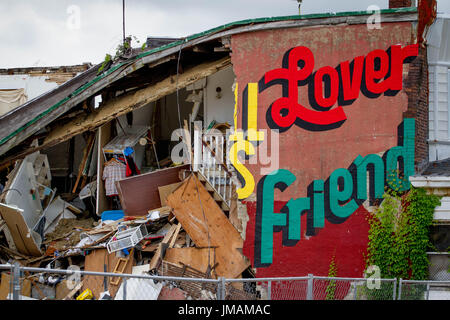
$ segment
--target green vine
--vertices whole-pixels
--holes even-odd
[[[326,291],[326,295],[325,299],[328,300],[334,300],[335,296],[336,286],[336,280],[330,280],[327,286]],[[328,277],[336,277],[337,275],[337,268],[335,256],[333,256],[329,267]]]
[[[98,74],[102,73],[106,66],[110,63],[112,63],[112,56],[110,54],[106,54],[105,58],[102,64],[98,70],[97,74]]]
[[[102,64],[99,68],[97,74],[101,74],[107,67],[111,65],[113,61],[115,61],[120,58],[126,57],[131,54],[132,50],[132,46],[131,45],[133,39],[137,44],[141,44],[138,38],[134,36],[130,35],[124,39],[124,41],[117,46],[114,58],[109,54],[106,54],[105,58]],[[145,50],[147,46],[148,45],[144,42],[142,46],[141,45],[141,50]]]
[[[411,187],[410,192],[402,192],[404,185],[397,179],[393,179],[388,184],[391,188],[386,188],[381,205],[368,218],[370,228],[369,233],[368,252],[366,266],[374,265],[379,266],[382,278],[398,278],[420,280],[427,279],[429,262],[426,252],[430,246],[429,229],[433,221],[433,213],[436,206],[440,204],[439,196],[427,194],[424,189]]]

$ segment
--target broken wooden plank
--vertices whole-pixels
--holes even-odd
[[[40,249],[39,245],[35,240],[32,234],[34,231],[30,230],[27,225],[22,214],[23,210],[10,206],[0,203],[0,213],[7,225],[16,246],[19,252],[26,255],[31,256],[42,256],[42,253]]]
[[[7,253],[12,256],[19,257],[23,259],[27,260],[31,257],[26,255],[25,255],[21,253],[6,247],[2,245],[0,245],[0,249],[6,252]]]
[[[181,266],[186,265],[191,267],[201,272],[206,273],[215,263],[215,248],[204,248],[200,249],[193,247],[188,248],[168,248],[164,257],[164,261],[179,265]]]
[[[99,216],[105,211],[109,210],[109,206],[106,194],[105,182],[102,178],[103,169],[104,169],[105,158],[103,154],[102,148],[111,140],[111,130],[112,126],[111,122],[109,122],[102,126],[97,130],[98,134],[97,152],[97,169],[100,174],[97,174],[96,185],[97,183],[96,192],[96,214]]]
[[[74,295],[83,287],[84,283],[82,280],[81,282],[76,285],[62,300],[68,300],[72,298],[73,298]]]
[[[128,262],[128,259],[123,258],[119,258],[113,271],[113,273],[116,273],[123,274]],[[118,285],[121,278],[119,277],[114,277],[110,282],[110,284],[114,285]]]
[[[81,163],[80,163],[76,182],[72,191],[72,193],[76,193],[77,189],[78,189],[78,185],[83,174],[83,171],[87,161],[92,148],[94,147],[96,133],[92,131],[89,135],[85,149],[83,151],[83,157]]]
[[[171,237],[170,243],[169,244],[169,248],[173,248],[174,245],[176,240],[177,240],[179,232],[180,232],[181,228],[182,227],[180,223],[177,224],[179,225],[177,225],[175,230],[172,236]]]
[[[223,277],[234,278],[238,277],[250,264],[240,251],[243,247],[243,241],[239,233],[230,222],[219,206],[194,174],[187,178],[178,189],[168,196],[167,201],[168,205],[171,206],[176,217],[195,244],[200,247],[208,247],[217,246],[216,253],[216,260],[219,264],[216,270],[218,275]]]
[[[158,187],[180,182],[178,174],[180,170],[189,169],[189,164],[160,170],[127,178],[116,182],[116,184],[123,210],[126,216],[140,216],[147,215],[149,210],[156,209],[162,207]]]
[[[162,257],[161,256],[163,251],[170,241],[177,228],[176,224],[171,226],[171,227],[164,237],[162,241],[159,245],[157,250],[152,259],[150,263],[150,270],[152,270],[158,267],[158,263]]]

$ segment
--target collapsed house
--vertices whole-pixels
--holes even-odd
[[[95,66],[46,93],[18,106],[0,117],[0,169],[3,173],[0,213],[4,238],[0,250],[1,263],[14,260],[24,265],[63,268],[75,264],[89,271],[124,273],[141,272],[172,276],[212,278],[229,278],[315,274],[326,275],[331,257],[337,257],[340,272],[346,276],[360,276],[364,268],[367,227],[364,216],[375,193],[359,192],[353,207],[345,206],[346,196],[354,194],[338,184],[367,186],[365,173],[352,178],[350,168],[359,154],[383,164],[382,153],[393,156],[385,169],[376,171],[374,176],[384,176],[403,157],[406,180],[427,158],[426,134],[428,121],[421,116],[428,105],[416,104],[424,98],[422,71],[427,68],[426,51],[417,45],[417,8],[381,10],[381,29],[367,30],[368,12],[360,12],[268,18],[236,22],[182,39],[149,39],[149,47]],[[80,285],[79,290],[90,289],[97,300],[104,291],[103,278],[92,277]],[[110,279],[107,286],[112,297],[119,291],[120,279]],[[396,81],[380,89],[377,81],[389,74]],[[198,299],[202,294],[198,288],[185,287],[186,295]],[[235,297],[246,298],[249,288],[235,286]],[[299,105],[298,97],[309,97],[311,109]],[[391,62],[399,58],[400,69]]]

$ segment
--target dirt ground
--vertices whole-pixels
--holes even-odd
[[[74,246],[80,242],[80,234],[83,232],[93,228],[96,224],[93,218],[80,220],[78,219],[61,219],[53,232],[47,234],[46,236],[45,243],[49,243],[51,247],[57,250],[63,250],[68,248]]]

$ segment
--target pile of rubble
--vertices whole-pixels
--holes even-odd
[[[103,212],[99,221],[88,215],[81,199],[76,198],[69,202],[56,195],[50,187],[49,170],[45,155],[34,154],[21,161],[10,174],[0,200],[1,227],[6,239],[0,247],[0,260],[1,264],[17,262],[24,266],[58,269],[77,268],[86,271],[218,279],[218,277],[237,278],[251,274],[250,263],[242,253],[243,243],[241,235],[229,220],[230,210],[224,211],[223,201],[216,196],[208,181],[199,173],[191,172],[188,165],[175,166],[127,178],[116,182],[122,209]],[[76,287],[69,291],[64,284],[70,280],[66,275],[46,273],[38,275],[29,274],[24,276],[22,295],[38,299],[46,298],[65,299],[121,299],[122,277],[85,276]],[[210,299],[216,294],[216,286],[197,283],[158,283],[145,279],[128,279],[129,288],[127,298],[146,299]],[[247,294],[242,287],[233,285],[229,290],[238,299],[246,298]],[[9,287],[10,274],[3,272],[0,293]],[[1,294],[0,299],[5,299],[8,294]]]

